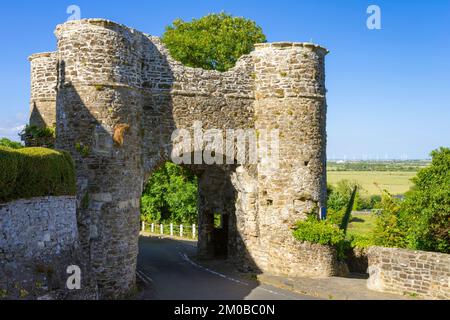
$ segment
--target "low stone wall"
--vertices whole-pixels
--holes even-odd
[[[79,256],[78,237],[76,214],[76,198],[71,196],[61,196],[57,197],[46,197],[21,200],[0,204],[0,299],[34,299],[43,296],[48,296],[51,292],[53,298],[66,298],[71,295],[65,291],[65,284],[69,275],[66,272],[68,266],[77,265],[84,269]]]
[[[432,252],[414,251],[410,250],[393,248],[372,247],[368,249],[369,272],[369,278],[367,284],[368,288],[373,290],[401,294],[416,294],[421,297],[435,299],[450,299],[450,255]]]
[[[256,258],[255,260],[262,272],[273,275],[293,277],[325,277],[345,275],[349,271],[345,268],[345,264],[338,263],[336,250],[332,247],[306,242],[300,242],[294,239],[285,239],[287,240],[277,246],[268,247],[268,259]],[[283,263],[278,262],[283,261]]]
[[[33,259],[36,258],[44,259],[48,258],[51,260],[53,256],[72,249],[78,238],[76,218],[76,201],[75,197],[67,196],[59,197],[47,197],[24,200],[13,201],[5,204],[0,204],[0,227],[2,231],[0,235],[0,254],[1,260]]]

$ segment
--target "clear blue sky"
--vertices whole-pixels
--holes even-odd
[[[67,20],[66,8],[73,3],[81,8],[81,18],[108,18],[154,35],[161,35],[165,26],[178,17],[187,20],[223,10],[229,13],[254,19],[263,27],[269,41],[313,41],[326,47],[331,51],[327,58],[328,116],[328,158],[410,158],[426,158],[431,150],[440,146],[450,146],[450,0],[438,0],[419,1],[393,0],[386,1],[332,0],[254,0],[248,1],[232,0],[104,1],[22,1],[1,1],[0,38],[2,42],[0,53],[0,135],[16,139],[18,128],[27,122],[29,94],[29,67],[27,58],[31,53],[54,50],[56,45],[53,31],[56,25]],[[372,4],[379,5],[382,13],[382,30],[370,30],[366,27],[367,7]]]

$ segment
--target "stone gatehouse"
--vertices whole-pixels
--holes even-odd
[[[324,60],[327,50],[311,43],[293,43],[287,42],[260,44],[248,55],[241,57],[233,69],[223,73],[187,67],[172,59],[160,39],[101,18],[66,22],[56,28],[57,52],[36,54],[30,57],[32,71],[31,124],[44,125],[56,124],[57,139],[56,147],[70,152],[76,161],[78,191],[77,202],[77,217],[81,246],[86,260],[90,264],[102,297],[119,297],[134,287],[139,228],[140,199],[146,180],[158,166],[169,160],[173,146],[171,136],[175,129],[191,128],[194,121],[201,121],[204,129],[279,129],[279,169],[271,173],[263,172],[264,158],[259,158],[257,164],[197,165],[190,168],[199,176],[199,256],[210,257],[221,254],[243,267],[279,275],[329,275],[333,273],[334,253],[296,244],[292,236],[292,228],[295,222],[311,213],[318,213],[326,198],[326,99]],[[222,213],[224,225],[221,230],[214,229],[214,212]]]

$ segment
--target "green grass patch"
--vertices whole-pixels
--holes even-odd
[[[352,213],[352,219],[348,227],[348,233],[349,235],[360,236],[368,236],[371,234],[375,227],[377,218],[375,214],[360,214]]]
[[[0,147],[0,202],[5,202],[17,199],[24,199],[36,197],[47,196],[76,195],[76,184],[74,164],[70,155],[66,152],[43,148],[33,148],[13,149],[6,147]]]
[[[392,194],[404,194],[412,185],[411,179],[416,175],[416,172],[388,171],[328,171],[328,183],[333,185],[342,180],[354,181],[358,183],[367,191],[369,195],[381,195],[381,190],[385,189]]]

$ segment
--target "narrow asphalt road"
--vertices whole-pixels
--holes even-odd
[[[140,237],[137,274],[137,278],[143,289],[139,295],[139,299],[164,300],[310,300],[315,298],[283,290],[235,275],[231,276],[226,272],[217,272],[194,262],[190,257],[194,256],[196,251],[195,242],[181,241],[164,238],[148,237]]]

